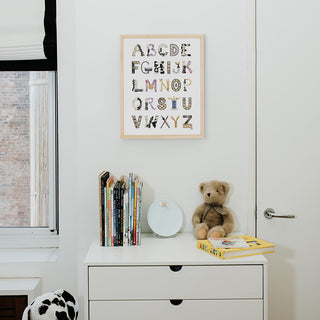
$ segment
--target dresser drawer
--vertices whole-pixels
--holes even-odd
[[[259,299],[263,298],[263,290],[262,286],[263,280],[263,267],[260,265],[223,265],[221,266],[184,266],[178,271],[172,271],[168,266],[106,267],[89,267],[89,300],[128,300],[169,299]]]
[[[204,319],[235,320],[263,320],[263,300],[184,300],[181,304],[177,305],[171,304],[170,300],[161,300],[159,301],[91,301],[89,306],[90,312],[90,320],[104,320],[107,318],[111,319],[124,320],[128,319],[135,320],[147,320],[151,319],[156,320],[178,320],[176,319],[191,320],[197,319],[200,317]]]

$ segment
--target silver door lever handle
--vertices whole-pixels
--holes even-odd
[[[265,218],[269,219],[276,218],[291,218],[289,219],[295,218],[295,215],[275,215],[275,213],[274,209],[270,208],[267,208],[264,212],[264,214]]]

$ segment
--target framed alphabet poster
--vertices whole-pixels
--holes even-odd
[[[204,134],[204,79],[203,70],[204,66],[203,51],[203,35],[121,35],[121,138],[202,138]]]

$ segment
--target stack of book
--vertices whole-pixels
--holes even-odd
[[[100,246],[131,246],[141,244],[141,231],[142,191],[143,185],[138,176],[129,173],[129,177],[121,176],[118,180],[107,171],[102,171],[99,176],[99,206],[100,228]]]

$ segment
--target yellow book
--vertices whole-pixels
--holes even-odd
[[[235,238],[240,238],[244,240],[250,246],[247,248],[231,248],[233,247],[228,248],[224,247],[225,248],[214,248],[212,244],[209,240],[197,240],[197,248],[217,257],[223,259],[228,259],[248,256],[262,254],[271,253],[275,252],[275,245],[269,242],[265,241],[246,235],[223,238],[227,240]]]

